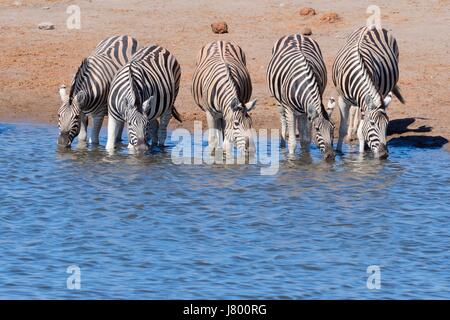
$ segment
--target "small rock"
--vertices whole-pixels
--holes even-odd
[[[301,16],[311,16],[316,15],[316,13],[315,9],[314,9],[310,7],[305,7],[301,9],[299,13],[300,13]]]
[[[228,32],[228,27],[226,22],[222,21],[223,22],[218,22],[211,24],[212,31],[217,34],[229,33]]]
[[[307,27],[305,27],[301,30],[301,34],[304,35],[308,36],[312,35],[312,31],[311,28]]]
[[[49,22],[43,22],[38,25],[39,30],[40,29],[45,30],[51,30],[55,29],[55,28],[54,24],[53,24]]]
[[[47,6],[48,7],[42,7],[42,10],[48,10],[51,8]]]
[[[339,15],[337,13],[333,12],[328,12],[330,13],[325,13],[320,19],[321,22],[334,23],[340,20],[341,19]]]

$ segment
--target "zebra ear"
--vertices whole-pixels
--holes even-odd
[[[246,106],[246,111],[249,112],[255,109],[257,101],[256,99],[255,99],[251,101],[247,103],[246,102],[245,108]]]
[[[392,100],[392,92],[388,92],[390,93],[384,98],[383,103],[386,110],[387,108],[390,104]]]
[[[63,103],[67,100],[68,96],[66,91],[66,87],[63,83],[59,88],[59,92],[61,100]]]
[[[156,105],[156,100],[154,96],[150,96],[150,98],[145,101],[144,102],[142,106],[144,114],[148,115],[152,109],[154,109]]]
[[[328,100],[327,111],[326,109],[329,118],[330,118],[336,105],[336,101],[335,101],[334,97],[330,97],[329,102]]]
[[[373,99],[368,93],[365,97],[365,101],[366,107],[369,109],[367,110],[372,110],[374,107]]]

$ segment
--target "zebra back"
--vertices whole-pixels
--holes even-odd
[[[125,121],[127,104],[122,103],[127,99],[130,104],[137,108],[140,113],[142,113],[142,103],[147,100],[152,96],[156,99],[156,107],[148,115],[148,119],[152,120],[164,114],[172,108],[179,90],[179,86],[181,75],[181,70],[177,60],[167,49],[157,45],[147,47],[143,48],[136,52],[131,61],[122,67],[117,73],[112,82],[108,102],[110,116],[119,121]]]
[[[272,50],[272,57],[267,70],[267,79],[271,93],[276,99],[284,105],[292,108],[299,113],[304,113],[309,106],[314,106],[317,112],[322,113],[324,117],[329,118],[322,105],[322,95],[325,89],[327,80],[326,66],[325,66],[320,48],[317,42],[311,38],[298,34],[294,34],[280,38],[275,44]]]
[[[115,61],[119,61],[121,66],[127,63],[133,55],[137,50],[138,46],[137,40],[130,36],[126,35],[120,36],[114,36],[106,39],[100,42],[96,47],[92,53],[92,55],[107,55]]]
[[[356,30],[349,36],[345,45],[339,51],[333,64],[333,81],[339,94],[348,102],[353,105],[363,106],[365,96],[369,94],[374,100],[375,106],[381,106],[383,100],[391,91],[395,92],[395,88],[399,78],[399,70],[398,66],[399,56],[399,52],[396,39],[386,29],[368,28],[364,26]]]
[[[250,100],[252,92],[252,87],[250,75],[246,67],[246,58],[244,52],[236,43],[225,41],[218,41],[205,45],[200,51],[197,58],[197,66],[194,72],[193,80],[192,93],[197,104],[204,110],[210,110],[215,113],[218,112],[223,112],[230,106],[233,99],[238,99],[240,103],[245,104]]]

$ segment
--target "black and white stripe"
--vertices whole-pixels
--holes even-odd
[[[87,116],[91,116],[94,121],[94,126],[92,132],[91,143],[98,143],[98,137],[102,124],[104,116],[107,115],[107,99],[111,82],[114,76],[121,66],[128,62],[132,55],[136,52],[138,44],[136,40],[129,36],[126,35],[122,36],[116,36],[108,38],[99,43],[91,55],[83,60],[73,80],[69,94],[66,93],[65,86],[61,86],[60,93],[62,104],[58,113],[58,123],[60,130],[60,135],[58,139],[58,145],[70,146],[74,138],[79,135],[79,140],[85,142],[87,137]]]
[[[334,62],[332,71],[333,81],[339,95],[339,103],[341,118],[339,133],[338,150],[342,150],[343,140],[347,133],[347,127],[349,110],[351,105],[359,107],[363,120],[359,123],[358,136],[360,143],[360,151],[362,152],[366,143],[375,154],[382,158],[387,157],[386,134],[388,122],[388,117],[386,111],[385,99],[391,91],[403,103],[403,99],[397,86],[399,75],[398,61],[400,56],[396,39],[387,30],[373,27],[360,27],[349,36],[345,45],[339,52]]]
[[[298,116],[302,143],[309,144],[311,131],[311,125],[314,129],[315,139],[321,151],[325,154],[325,158],[334,158],[334,153],[332,145],[334,128],[322,103],[322,96],[325,89],[327,80],[326,69],[318,43],[309,37],[298,34],[294,34],[280,38],[275,44],[272,50],[272,55],[267,72],[267,79],[270,92],[278,102],[281,122],[282,142],[286,137],[286,127],[288,128],[289,152],[294,154],[296,145],[296,116]]]
[[[197,105],[206,113],[209,129],[209,147],[214,151],[219,145],[223,138],[223,149],[229,153],[234,143],[240,151],[253,152],[255,148],[252,132],[252,121],[249,113],[255,106],[256,100],[249,102],[252,92],[251,78],[246,67],[246,60],[244,52],[236,43],[225,41],[217,41],[206,45],[200,50],[195,71],[193,77],[192,94]]]
[[[140,49],[133,57],[131,61],[120,69],[113,80],[108,100],[108,112],[109,112],[107,149],[114,149],[116,141],[120,138],[120,130],[126,122],[128,130],[129,147],[138,150],[147,150],[149,137],[154,145],[158,143],[163,147],[167,133],[167,127],[172,114],[179,120],[179,116],[173,105],[178,93],[181,74],[181,69],[175,57],[167,50],[160,46],[154,45]]]

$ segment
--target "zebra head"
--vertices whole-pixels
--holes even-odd
[[[322,104],[320,112],[312,105],[310,105],[307,110],[307,115],[310,122],[312,126],[312,131],[315,137],[316,144],[320,150],[324,155],[324,160],[331,160],[335,158],[335,153],[333,147],[334,130],[334,126],[330,120],[328,114]]]
[[[253,139],[252,128],[252,120],[249,114],[250,111],[255,109],[256,104],[256,100],[253,100],[245,104],[243,104],[235,98],[232,103],[231,107],[232,111],[232,138],[238,150],[247,153],[254,153],[256,149],[255,144]]]
[[[384,102],[379,107],[374,103],[373,99],[370,95],[366,95],[364,100],[363,113],[362,134],[366,143],[373,152],[374,152],[375,156],[382,159],[387,158],[388,152],[386,141],[387,127],[389,119],[386,112]]]
[[[330,97],[330,99],[329,99],[326,111],[329,119],[331,119],[331,117],[336,105],[336,99],[335,101],[334,97]]]
[[[152,95],[150,98],[143,102],[141,107],[132,103],[126,98],[124,99],[122,108],[125,110],[125,120],[127,124],[129,141],[129,148],[139,152],[144,151],[144,152],[149,149],[147,141],[148,133],[148,123],[149,125],[148,117],[151,110],[155,107],[156,101]]]
[[[84,91],[79,91],[74,97],[68,96],[66,92],[66,88],[63,84],[59,90],[61,100],[62,104],[58,112],[58,125],[60,133],[57,142],[58,145],[66,147],[70,147],[73,140],[80,132],[81,118],[81,106],[84,102],[86,98],[86,95]]]

